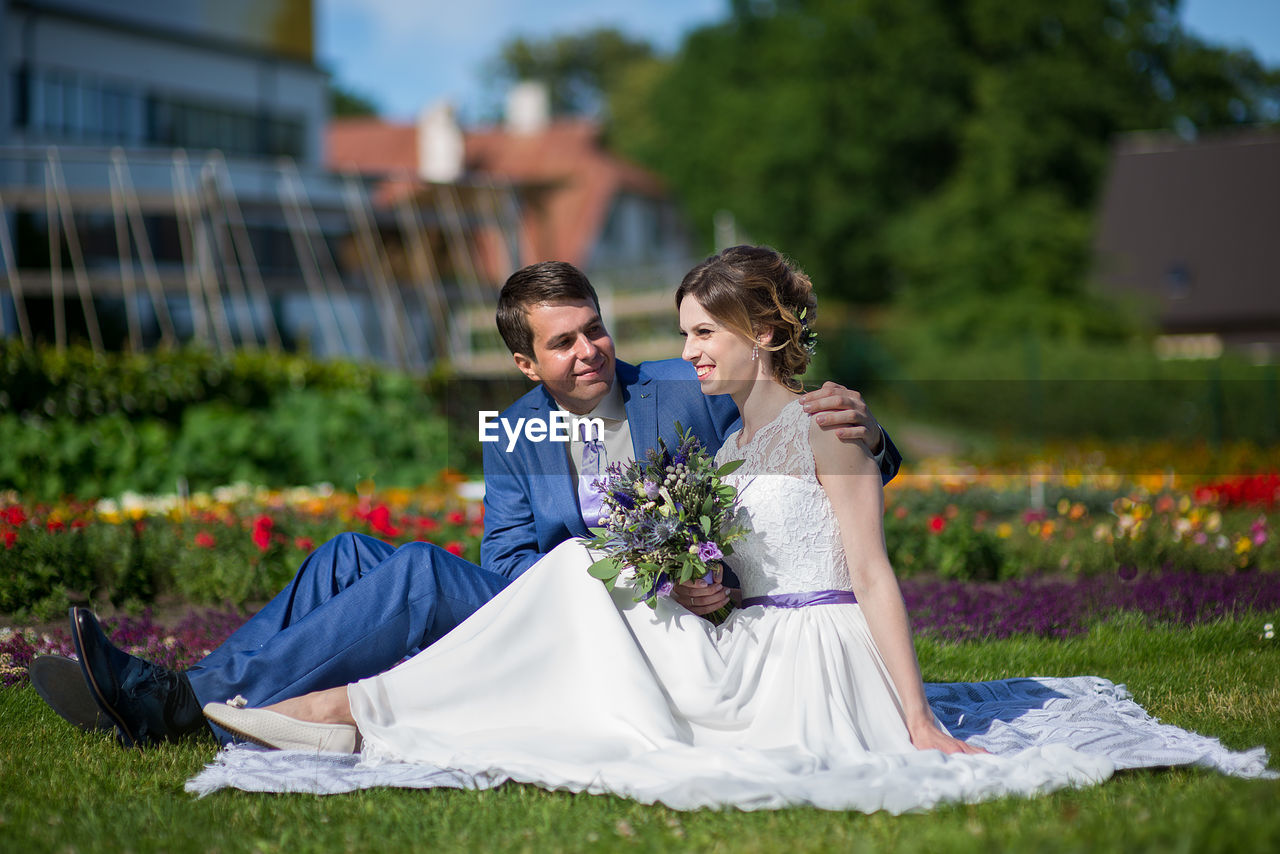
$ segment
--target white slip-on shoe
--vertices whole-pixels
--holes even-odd
[[[265,709],[244,708],[239,697],[224,704],[210,703],[203,706],[203,713],[212,722],[245,740],[269,748],[281,750],[300,750],[317,752],[354,753],[358,747],[359,731],[355,726],[344,724],[325,724],[302,721]]]

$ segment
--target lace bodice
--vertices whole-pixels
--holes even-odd
[[[744,538],[734,543],[734,552],[727,561],[739,578],[745,597],[832,589],[851,590],[849,574],[837,520],[823,487],[817,480],[813,454],[809,442],[810,419],[796,400],[787,404],[773,421],[761,428],[748,444],[738,448],[739,430],[729,435],[716,456],[717,466],[739,458],[746,462],[724,480],[739,489],[740,519],[749,531]]]

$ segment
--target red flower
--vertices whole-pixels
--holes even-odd
[[[270,516],[262,514],[255,518],[253,525],[252,537],[253,541],[260,551],[266,551],[270,545],[271,535],[274,523]]]
[[[298,549],[308,552],[314,551],[314,541],[309,537],[296,537],[294,543]]]
[[[63,530],[65,526],[63,522],[59,520],[50,520],[46,525],[47,530],[50,532],[54,532]]]
[[[455,525],[460,525],[464,523],[465,517],[461,511],[455,510],[449,512],[446,517],[446,521],[450,524]]]
[[[201,531],[195,535],[194,542],[197,547],[204,548],[213,548],[216,544],[215,538],[209,532]]]
[[[5,548],[8,549],[12,548],[16,542],[17,536],[15,532],[11,531],[5,531],[3,535],[4,539]]]
[[[425,533],[434,532],[440,528],[440,523],[434,518],[427,516],[420,516],[415,519],[413,523],[421,532]]]
[[[5,518],[8,523],[15,527],[19,526],[25,522],[27,518],[23,510],[20,506],[14,505],[5,509]]]
[[[462,556],[464,551],[464,547],[462,543],[458,541],[451,541],[446,543],[444,547],[446,551],[457,556]]]
[[[389,508],[383,504],[379,504],[368,514],[368,521],[371,529],[376,533],[391,537],[397,537],[401,535],[402,529],[392,524]]]
[[[936,534],[941,532],[946,528],[947,521],[942,515],[935,515],[929,519],[929,527],[932,533]]]

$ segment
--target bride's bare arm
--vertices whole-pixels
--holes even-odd
[[[839,523],[854,590],[870,628],[873,639],[887,667],[901,701],[912,743],[919,749],[937,749],[951,753],[960,752],[977,753],[982,751],[946,734],[937,725],[926,699],[906,609],[895,575],[888,560],[883,531],[883,489],[877,465],[862,445],[843,443],[833,435],[811,425],[810,438],[820,482],[826,492]]]

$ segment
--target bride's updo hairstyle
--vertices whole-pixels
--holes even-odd
[[[811,340],[817,305],[810,278],[782,255],[769,247],[742,245],[728,248],[698,264],[685,276],[676,293],[677,309],[686,297],[694,297],[707,313],[729,328],[749,338],[755,338],[772,329],[772,341],[759,347],[772,353],[772,368],[775,379],[794,391],[802,389],[798,376],[808,367],[811,355],[805,345]]]

